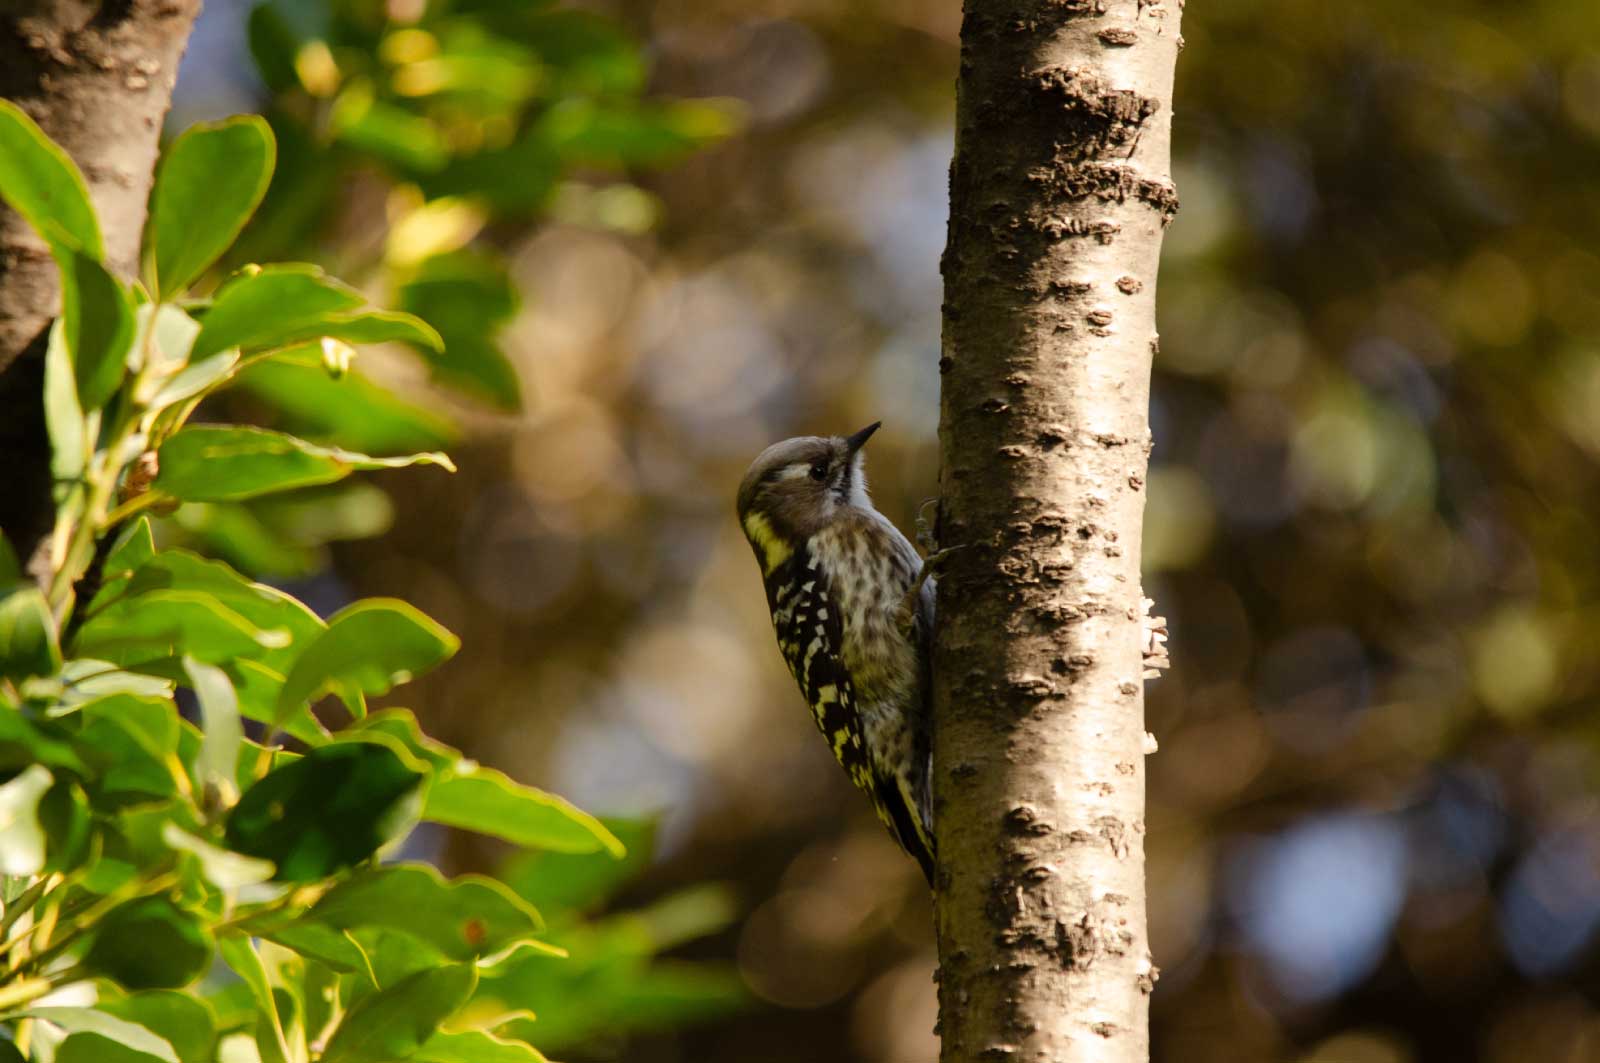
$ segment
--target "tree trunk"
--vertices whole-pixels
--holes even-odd
[[[1182,0],[967,0],[963,27],[945,279],[940,540],[950,553],[939,584],[934,697],[941,1024],[944,1063],[1147,1060],[1148,998],[1157,976],[1147,941],[1144,884],[1143,608],[1139,561],[1149,442],[1147,404],[1155,331],[1155,282],[1163,229],[1178,207],[1169,172],[1171,96]]]
[[[200,6],[199,0],[0,0],[0,96],[17,103],[71,156],[83,172],[102,227],[110,270],[128,279],[137,272],[141,235],[163,119],[168,109],[181,57]],[[56,267],[45,245],[22,219],[0,203],[0,452],[6,463],[6,489],[0,492],[0,527],[20,555],[27,558],[53,521],[49,476],[49,452],[41,405],[44,342],[50,323],[60,310]]]

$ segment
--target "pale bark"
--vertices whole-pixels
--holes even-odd
[[[100,220],[110,269],[127,279],[135,275],[146,206],[163,120],[169,106],[179,62],[200,6],[199,0],[0,0],[0,96],[18,104],[71,156],[83,172]],[[0,453],[6,464],[5,490],[0,491],[0,526],[19,553],[26,557],[52,520],[47,449],[41,405],[43,339],[60,306],[56,267],[45,245],[22,219],[0,203]]]
[[[1155,332],[1155,283],[1163,229],[1178,207],[1169,172],[1171,100],[1182,0],[966,0],[945,276],[940,547],[951,547],[939,584],[934,697],[941,1027],[945,1063],[1147,1060],[1148,1000],[1157,976],[1146,935],[1142,598],[1138,557],[1149,446],[1148,391]]]

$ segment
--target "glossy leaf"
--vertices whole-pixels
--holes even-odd
[[[526,1043],[499,1038],[481,1030],[456,1032],[439,1031],[433,1034],[411,1058],[422,1063],[546,1063],[546,1057]]]
[[[85,767],[70,743],[62,739],[59,729],[36,723],[19,711],[0,711],[0,773],[9,774],[35,764],[82,772]]]
[[[153,410],[160,410],[192,398],[213,388],[233,375],[240,360],[237,350],[228,350],[202,360],[183,369],[160,387],[148,401],[147,406]]]
[[[72,357],[66,338],[64,321],[58,318],[51,328],[46,349],[44,389],[45,420],[51,444],[51,472],[56,485],[57,501],[82,478],[91,448],[75,378]]]
[[[177,713],[169,701],[117,693],[84,704],[78,713],[82,723],[75,740],[78,751],[96,771],[90,786],[95,792],[134,800],[162,798],[175,794],[180,786],[174,772],[179,729]]]
[[[267,122],[252,114],[191,126],[164,151],[156,175],[144,241],[152,256],[158,298],[169,299],[183,291],[231,245],[265,194],[275,163],[275,142]]]
[[[595,818],[562,798],[516,782],[497,770],[480,767],[439,778],[428,792],[422,817],[427,820],[498,837],[520,846],[569,853],[585,853],[605,850],[617,859],[625,855],[622,843]]]
[[[220,557],[239,569],[254,575],[288,579],[311,575],[321,567],[321,559],[316,551],[302,544],[287,540],[278,530],[265,523],[249,505],[238,503],[189,503],[180,507],[174,515],[174,522],[209,553]],[[301,491],[287,497],[299,497]]]
[[[241,656],[257,656],[289,646],[292,637],[285,628],[261,628],[205,592],[188,590],[154,590],[114,602],[91,618],[80,631],[74,646],[77,653],[123,664],[170,656],[180,651],[207,663],[223,663]]]
[[[506,409],[520,409],[521,393],[515,369],[492,339],[494,333],[516,313],[517,295],[503,264],[479,253],[459,251],[426,259],[397,293],[401,307],[429,322],[444,339],[444,353],[435,356],[424,350],[435,378]]]
[[[245,793],[227,818],[226,835],[230,849],[274,862],[279,881],[313,881],[367,858],[390,839],[414,813],[416,792],[423,778],[390,749],[375,745],[348,744],[314,749],[298,760],[273,769]]]
[[[365,345],[385,343],[408,343],[427,348],[436,352],[442,352],[444,345],[440,334],[423,319],[408,313],[392,311],[369,311],[357,314],[330,316],[314,324],[315,335],[331,337],[355,345]]]
[[[0,100],[0,196],[48,241],[55,243],[63,235],[74,245],[98,260],[104,253],[99,227],[82,174],[64,150],[52,142],[22,109],[8,100]]]
[[[75,1007],[35,1007],[26,1013],[31,1017],[45,1020],[59,1026],[71,1035],[92,1034],[140,1053],[144,1058],[160,1060],[164,1063],[181,1063],[170,1043],[150,1030],[135,1022],[112,1015],[99,1008]]]
[[[262,1029],[255,1032],[263,1063],[287,1063],[291,1057],[266,967],[255,947],[248,938],[225,936],[219,941],[218,952],[222,959],[244,983],[256,1005],[256,1013]]]
[[[223,286],[202,319],[202,327],[191,356],[198,360],[232,347],[244,349],[284,345],[315,331],[318,322],[359,308],[365,301],[359,292],[330,277],[317,267],[298,264],[272,265],[238,275]]]
[[[430,670],[454,655],[460,643],[456,637],[407,603],[390,599],[373,599],[355,603],[331,617],[327,629],[300,654],[284,683],[278,707],[283,717],[328,691],[377,695]]]
[[[476,982],[476,969],[470,964],[458,964],[421,971],[357,1002],[347,1014],[328,1042],[320,1063],[381,1063],[410,1058],[443,1021],[467,1001]]]
[[[320,745],[328,739],[328,731],[305,706],[282,719],[277,714],[278,697],[285,677],[262,662],[241,658],[226,667],[238,695],[241,714],[247,718],[268,725],[275,725],[284,732],[311,746]]]
[[[79,867],[89,855],[92,811],[85,790],[73,778],[58,778],[41,799],[38,809],[38,820],[46,838],[46,854],[45,869],[49,871],[69,871]]]
[[[120,589],[123,598],[134,606],[141,595],[168,590],[203,593],[260,630],[286,633],[286,638],[273,638],[275,644],[256,653],[262,661],[286,669],[296,653],[326,628],[322,621],[304,604],[281,590],[249,580],[223,562],[207,559],[183,549],[164,550],[141,566]]]
[[[383,928],[421,939],[451,959],[463,960],[495,952],[538,932],[543,927],[535,910],[499,882],[480,876],[466,876],[448,881],[435,869],[424,864],[391,865],[366,871],[336,886],[313,907],[305,919],[339,929]],[[417,918],[419,912],[429,913],[426,919]]]
[[[0,671],[0,677],[16,681],[32,676],[49,676],[58,673],[62,664],[55,623],[43,594],[33,585],[25,584],[0,593]]]
[[[90,969],[131,989],[177,988],[187,984],[204,972],[210,963],[214,945],[211,933],[195,914],[182,910],[164,896],[133,900],[117,907],[100,921],[84,962]]]
[[[350,973],[367,972],[369,963],[360,946],[347,932],[314,922],[301,921],[287,925],[252,929],[257,936],[319,961],[341,972]]]
[[[27,876],[37,874],[44,866],[46,855],[46,836],[39,819],[39,803],[52,785],[53,777],[48,769],[36,764],[28,767],[0,786],[0,875]]]
[[[126,358],[135,333],[135,314],[131,294],[93,255],[70,248],[57,248],[56,256],[62,275],[62,320],[66,345],[71,356],[79,404],[86,412],[103,407],[115,392],[126,370]]]
[[[273,877],[274,868],[271,862],[233,852],[216,845],[169,822],[162,827],[162,840],[174,850],[187,853],[195,857],[206,879],[225,892],[268,881]]]
[[[150,378],[146,385],[149,394],[141,392],[138,397],[143,401],[175,373],[190,362],[191,353],[200,329],[199,323],[182,308],[168,304],[146,304],[138,308],[135,359],[135,365],[144,367]]]
[[[195,773],[205,786],[219,788],[222,793],[229,795],[235,792],[234,773],[243,734],[237,695],[226,673],[221,668],[184,656],[183,663],[199,702],[204,739],[194,766]]]
[[[601,904],[626,881],[639,873],[649,862],[654,850],[655,823],[651,820],[632,820],[607,818],[603,825],[625,845],[626,856],[619,860],[609,851],[575,854],[546,851],[517,854],[497,870],[497,877],[541,911],[579,910]]]
[[[55,1063],[153,1063],[164,1058],[132,1047],[100,1034],[85,1032],[71,1034],[55,1049]]]
[[[328,374],[315,347],[300,347],[254,364],[238,373],[237,386],[269,402],[282,412],[285,422],[281,426],[316,441],[378,454],[404,453],[446,447],[459,436],[452,423],[434,411],[406,401],[355,372],[336,380]]]
[[[102,998],[95,1007],[100,1010],[148,1029],[169,1043],[182,1063],[212,1063],[216,1038],[215,1018],[208,1006],[192,995],[168,990],[150,990],[119,998]]]
[[[435,464],[454,471],[452,462],[441,453],[424,453],[405,457],[381,458],[315,445],[288,435],[255,428],[195,425],[180,430],[160,448],[160,470],[154,485],[185,501],[232,501],[295,488],[334,482],[358,470],[402,467],[417,464]]]
[[[107,557],[104,572],[108,577],[131,571],[143,565],[155,555],[153,532],[148,516],[140,516],[120,537]]]

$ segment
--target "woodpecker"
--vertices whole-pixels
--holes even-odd
[[[930,785],[931,727],[929,667],[935,592],[931,573],[910,541],[873,506],[867,491],[862,447],[882,423],[876,422],[849,436],[790,438],[766,448],[750,466],[738,491],[737,514],[762,570],[767,599],[780,650],[821,731],[854,784],[866,794],[894,838],[918,863],[931,886],[934,867]]]

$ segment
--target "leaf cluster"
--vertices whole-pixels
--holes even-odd
[[[451,463],[436,451],[377,457],[257,427],[192,422],[199,402],[256,374],[295,373],[344,388],[350,344],[398,341],[438,351],[441,336],[418,316],[372,308],[360,293],[306,264],[239,268],[205,298],[193,291],[245,226],[271,181],[277,144],[266,121],[251,117],[191,128],[165,151],[151,195],[141,278],[129,284],[107,271],[99,226],[79,170],[17,107],[0,102],[0,195],[41,234],[60,267],[64,309],[50,336],[45,387],[57,516],[37,583],[0,539],[0,1025],[0,1058],[185,1063],[252,1057],[270,1063],[542,1059],[536,1048],[635,1021],[584,1004],[584,986],[604,977],[612,1001],[639,996],[638,1021],[729,1004],[733,990],[722,975],[693,969],[682,975],[648,962],[671,939],[639,934],[628,922],[583,923],[561,880],[601,882],[590,860],[627,867],[617,833],[564,800],[482,767],[423,735],[407,709],[369,710],[367,701],[441,665],[457,651],[456,637],[403,601],[363,599],[325,619],[285,592],[252,580],[224,562],[159,544],[150,517],[184,505],[225,505],[336,482],[360,470]],[[388,861],[418,822],[469,830],[569,863],[507,881],[471,875],[449,880],[427,864]],[[720,924],[726,906],[714,896],[688,900],[696,933]],[[565,1017],[546,1029],[528,1004],[549,999]],[[93,1007],[59,989],[92,985]],[[647,1006],[665,993],[677,1010]]]

